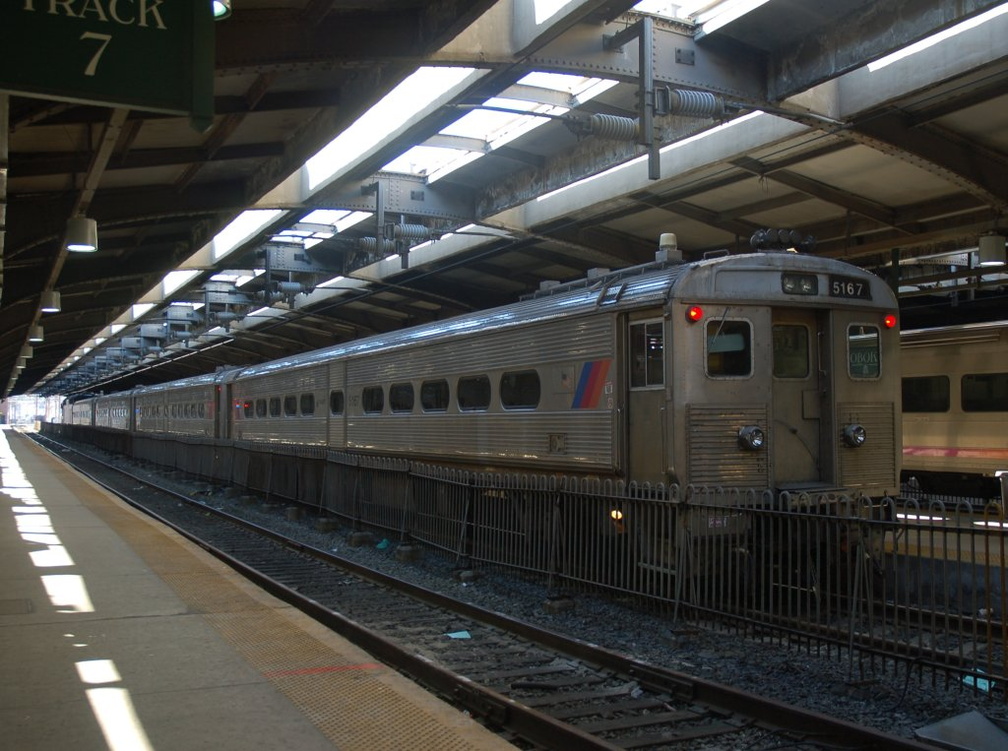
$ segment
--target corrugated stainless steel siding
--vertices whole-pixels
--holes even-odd
[[[738,433],[744,425],[768,425],[766,405],[754,405],[749,407],[713,405],[709,406],[689,405],[687,411],[687,427],[688,477],[684,478],[685,483],[701,486],[764,488],[769,486],[768,456],[766,447],[759,451],[744,450],[738,444]]]
[[[838,426],[842,426],[852,423],[859,423],[865,428],[867,439],[863,447],[853,448],[844,445],[840,439],[839,456],[839,481],[842,486],[851,488],[872,487],[895,488],[897,483],[896,472],[896,452],[903,448],[896,446],[896,429],[894,404],[890,402],[880,403],[841,403],[837,405]]]
[[[420,415],[379,415],[348,418],[348,447],[384,453],[399,453],[427,457],[481,459],[488,462],[528,462],[572,469],[612,469],[613,418],[609,411],[583,411],[564,413],[492,413]],[[550,435],[563,435],[564,451],[550,452]]]
[[[405,351],[377,352],[350,360],[347,365],[347,386],[446,376],[450,381],[463,374],[486,373],[507,369],[612,356],[614,345],[614,316],[597,316],[588,318],[558,320],[542,325],[502,331],[474,332],[465,338],[448,341],[437,341]]]

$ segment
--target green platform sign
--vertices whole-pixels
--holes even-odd
[[[0,90],[38,97],[191,116],[194,127],[201,131],[210,126],[213,112],[214,34],[211,4],[208,0],[0,0]]]

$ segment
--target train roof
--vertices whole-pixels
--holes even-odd
[[[995,341],[1008,331],[1008,321],[991,321],[974,323],[906,330],[901,331],[901,345],[908,346],[941,343],[953,343],[983,341]]]
[[[386,350],[439,341],[459,336],[483,333],[565,317],[581,315],[602,309],[613,311],[650,307],[666,303],[673,297],[676,287],[697,272],[710,272],[713,267],[738,267],[742,270],[753,269],[756,263],[782,269],[801,268],[829,273],[842,273],[852,276],[873,275],[843,261],[793,253],[770,252],[724,255],[691,262],[655,262],[544,289],[516,303],[440,321],[351,341],[318,350],[243,368],[237,377],[256,376],[290,369],[316,365],[336,357],[350,357],[379,349]]]

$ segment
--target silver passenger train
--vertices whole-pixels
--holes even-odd
[[[901,332],[901,355],[903,372],[902,399],[904,432],[903,475],[912,487],[927,492],[988,499],[1003,497],[1002,476],[1008,473],[1008,320],[924,329]]]
[[[785,251],[714,256],[695,262],[666,260],[545,289],[515,304],[363,339],[280,360],[67,403],[64,421],[139,434],[195,437],[226,442],[303,444],[371,455],[411,458],[436,465],[539,472],[709,488],[803,491],[839,491],[875,499],[899,492],[901,431],[899,341],[894,294],[881,278],[844,262]]]

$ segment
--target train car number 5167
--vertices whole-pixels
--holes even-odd
[[[872,300],[870,284],[863,280],[850,277],[834,275],[830,275],[829,280],[829,293],[831,297],[863,299]]]

